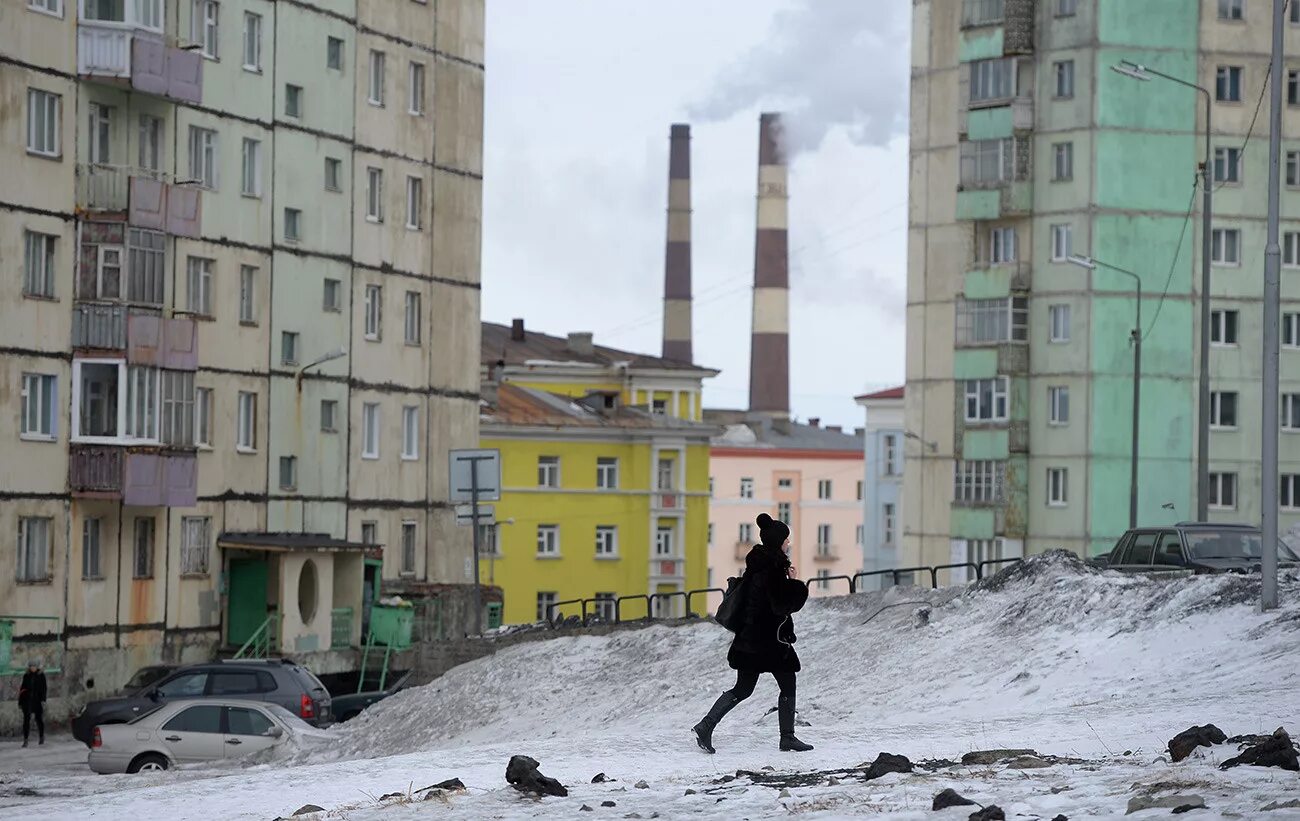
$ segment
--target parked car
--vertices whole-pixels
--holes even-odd
[[[132,773],[163,770],[179,765],[239,758],[271,748],[292,738],[311,743],[329,738],[325,732],[312,727],[278,704],[225,698],[219,699],[183,699],[171,702],[128,723],[95,726],[87,764],[97,773]]]
[[[342,693],[333,695],[331,708],[337,722],[345,722],[355,717],[375,703],[382,700],[404,688],[411,679],[414,671],[408,671],[404,673],[394,673],[392,678],[394,682],[385,689]]]
[[[311,725],[322,727],[332,722],[331,699],[325,687],[310,671],[288,659],[253,660],[241,659],[196,664],[180,668],[150,687],[119,697],[90,701],[71,722],[74,737],[90,746],[95,726],[125,723],[154,711],[164,704],[180,699],[213,698],[239,699],[279,704]]]
[[[128,680],[122,689],[122,693],[133,693],[145,689],[158,682],[169,674],[178,669],[179,665],[150,665],[138,669]]]
[[[1262,556],[1262,537],[1258,527],[1239,524],[1183,522],[1172,526],[1133,529],[1124,534],[1113,550],[1090,560],[1091,564],[1124,572],[1146,572],[1168,570],[1190,570],[1197,573],[1258,572]],[[1300,558],[1280,541],[1277,546],[1279,565],[1299,563]]]

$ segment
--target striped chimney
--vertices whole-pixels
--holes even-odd
[[[751,352],[749,408],[753,411],[786,417],[789,413],[789,353],[787,171],[781,115],[777,113],[762,113],[760,119],[755,266]]]
[[[685,124],[673,124],[670,131],[669,177],[665,267],[663,338],[663,358],[690,363],[692,359],[691,242],[690,169],[690,126]]]

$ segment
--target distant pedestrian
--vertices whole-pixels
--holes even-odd
[[[39,659],[33,659],[28,662],[27,669],[21,680],[18,695],[18,703],[23,715],[23,748],[28,746],[32,719],[35,718],[38,734],[38,743],[43,745],[45,733],[44,717],[44,707],[47,696],[47,682]]]
[[[712,732],[724,715],[752,694],[761,673],[771,673],[779,685],[778,713],[781,751],[809,751],[813,746],[801,742],[794,734],[796,703],[796,674],[802,667],[793,646],[796,640],[791,614],[800,610],[808,598],[808,587],[796,578],[785,548],[789,535],[788,526],[764,513],[756,517],[762,543],[751,549],[746,558],[744,600],[739,603],[744,616],[743,625],[737,631],[728,654],[729,665],[738,672],[735,686],[721,695],[708,713],[693,729],[700,747],[708,753],[715,753],[711,740]]]

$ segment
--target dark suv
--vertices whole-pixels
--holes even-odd
[[[1173,526],[1135,529],[1127,532],[1113,550],[1090,560],[1092,565],[1127,572],[1143,572],[1177,570],[1190,570],[1198,573],[1259,572],[1262,554],[1260,529],[1254,526],[1237,524],[1184,522]],[[1277,549],[1279,565],[1288,566],[1300,561],[1291,550],[1279,542]]]
[[[127,722],[151,712],[169,700],[202,698],[247,699],[278,704],[314,726],[321,727],[331,724],[331,697],[322,683],[308,670],[287,659],[256,660],[240,659],[189,665],[179,669],[145,689],[121,697],[90,701],[72,721],[73,737],[90,746],[96,726]]]

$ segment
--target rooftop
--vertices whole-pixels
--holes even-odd
[[[816,418],[803,423],[740,410],[704,409],[704,421],[723,428],[722,432],[711,440],[712,447],[800,450],[813,450],[833,452],[852,452],[862,455],[864,441],[861,428],[848,432],[836,426],[822,427]]]
[[[521,367],[533,363],[572,364],[576,363],[607,367],[624,362],[634,368],[671,370],[698,373],[702,376],[716,375],[716,370],[690,363],[630,352],[594,344],[590,333],[574,333],[565,338],[527,330],[520,319],[510,326],[486,322],[481,323],[481,360],[484,365],[491,365],[503,360],[507,366]]]
[[[855,401],[870,400],[904,399],[905,389],[903,386],[896,387],[856,396]]]
[[[508,425],[552,427],[607,428],[652,431],[658,430],[705,434],[717,432],[714,425],[650,412],[642,408],[623,405],[615,392],[594,392],[583,398],[570,397],[504,382],[497,387],[495,402],[483,401],[480,405],[480,422],[485,425]]]

